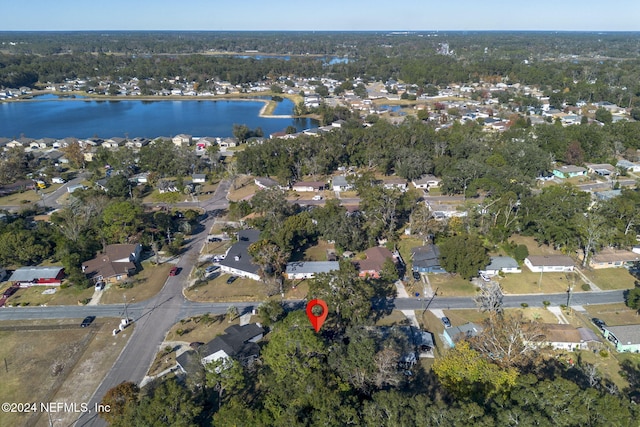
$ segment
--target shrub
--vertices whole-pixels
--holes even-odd
[[[590,285],[588,283],[584,283],[581,285],[581,289],[584,291],[590,291],[591,289]]]
[[[521,307],[523,308],[527,308],[528,307],[528,303],[523,303],[525,302],[521,303]]]
[[[544,307],[548,307],[551,303],[549,302],[551,301],[545,300],[541,303],[543,303]]]
[[[185,330],[180,328],[181,329],[177,329],[176,332],[177,335],[180,336],[184,335],[186,332]]]
[[[604,358],[608,357],[608,351],[604,350],[600,350],[599,355],[600,353],[600,356]]]
[[[66,289],[70,287],[69,283],[67,282],[65,282],[60,285],[60,289]]]

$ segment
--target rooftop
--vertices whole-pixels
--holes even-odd
[[[640,325],[609,326],[604,327],[613,334],[619,340],[620,344],[626,345],[631,344],[636,344],[640,343]]]
[[[531,255],[527,257],[532,266],[546,266],[544,267],[553,266],[574,266],[575,264],[573,260],[569,256],[561,255],[541,255],[543,256],[535,255]]]
[[[220,261],[220,265],[255,274],[259,271],[259,266],[253,263],[251,255],[249,255],[248,250],[249,246],[259,240],[260,236],[260,230],[248,229],[239,231],[237,236],[238,240],[229,250],[224,260]]]
[[[331,271],[336,271],[340,269],[338,261],[309,261],[307,262],[291,262],[287,264],[286,269],[286,273],[289,274],[327,273]]]
[[[518,264],[516,260],[511,257],[505,256],[495,256],[490,258],[490,264],[484,269],[489,270],[498,270],[506,268],[518,268]]]
[[[50,266],[46,267],[38,266],[32,267],[23,267],[16,269],[8,280],[12,282],[31,282],[37,279],[52,279],[57,277],[58,275],[64,268],[60,266]]]

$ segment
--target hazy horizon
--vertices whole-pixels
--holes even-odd
[[[398,0],[392,3],[380,0],[353,0],[349,1],[327,0],[321,3],[300,3],[292,5],[290,1],[274,0],[267,2],[252,0],[241,2],[214,2],[206,0],[185,0],[178,3],[165,0],[114,0],[107,4],[80,2],[76,0],[34,0],[27,3],[7,2],[3,6],[4,20],[0,31],[406,31],[414,32],[453,31],[632,32],[640,31],[640,2],[633,0],[612,0],[605,4],[595,0],[566,0],[562,2],[547,0],[515,5],[505,0],[495,0],[488,5],[468,0],[452,0],[448,2],[421,0]]]

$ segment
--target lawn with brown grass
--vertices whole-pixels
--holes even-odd
[[[432,290],[435,291],[437,287],[437,295],[450,297],[457,296],[473,296],[477,293],[477,289],[475,285],[469,281],[462,278],[458,275],[453,275],[448,273],[446,274],[430,274],[428,275]]]
[[[335,245],[326,241],[320,240],[317,244],[306,249],[302,257],[302,260],[307,261],[327,261],[327,250],[335,250]]]
[[[126,295],[126,300],[139,302],[150,298],[157,294],[163,287],[168,277],[169,271],[174,265],[169,263],[160,264],[156,266],[149,260],[142,262],[142,270],[137,273],[128,279],[133,283],[133,287],[129,288],[121,288],[116,284],[111,284],[104,290],[100,300],[100,304],[104,304],[123,303]],[[188,273],[184,271],[180,274]]]
[[[246,278],[239,277],[231,284],[227,284],[226,281],[231,276],[223,274],[202,284],[190,287],[185,291],[185,295],[189,300],[204,302],[250,301],[263,301],[266,297],[266,284]]]
[[[600,269],[588,271],[589,270],[582,270],[585,275],[599,287],[604,290],[628,289],[633,288],[636,280],[625,268],[611,268],[607,269]]]
[[[550,293],[559,293],[566,292],[570,283],[573,285],[573,292],[583,292],[581,287],[584,282],[578,277],[573,284],[573,278],[568,279],[566,273],[535,273],[531,272],[525,267],[521,273],[506,274],[503,278],[498,277],[498,281],[502,287],[505,294],[527,294]]]
[[[389,315],[383,317],[376,322],[376,326],[385,326],[404,325],[408,325],[409,321],[405,315],[401,311],[397,310],[393,310]]]
[[[229,191],[228,200],[233,201],[237,201],[249,198],[259,190],[259,188],[254,182],[254,178],[249,176],[243,176],[236,178],[235,186],[232,185]]]
[[[0,358],[8,361],[0,382],[0,398],[4,402],[48,402],[61,401],[80,404],[86,402],[113,364],[126,342],[126,336],[122,334],[112,338],[111,331],[117,325],[118,319],[98,319],[88,328],[79,328],[80,319],[67,319],[53,321],[22,321],[18,323],[12,321],[0,322],[0,338],[3,344],[0,348]],[[0,418],[0,425],[12,426],[23,425],[48,425],[46,417],[38,408],[37,413],[31,414],[1,413]],[[56,418],[64,421],[59,425],[69,425],[77,418],[78,413],[56,413]]]
[[[509,238],[509,242],[513,242],[517,245],[525,244],[527,247],[530,255],[563,255],[558,251],[554,250],[551,246],[540,244],[531,236],[514,235]]]
[[[92,296],[94,288],[80,289],[73,287],[62,289],[60,287],[48,286],[31,286],[33,287],[19,289],[16,293],[7,300],[6,306],[32,306],[55,305],[74,305],[78,304]],[[42,294],[48,290],[55,290],[54,294]]]
[[[623,303],[619,303],[615,304],[600,304],[585,306],[585,309],[591,317],[601,318],[608,326],[627,325],[640,324],[640,315],[634,310],[629,308]]]

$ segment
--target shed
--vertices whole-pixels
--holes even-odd
[[[46,267],[36,266],[34,267],[22,267],[15,270],[9,279],[10,282],[18,283],[22,287],[26,287],[34,285],[57,286],[61,284],[62,279],[64,276],[64,268],[59,266],[52,266]]]

